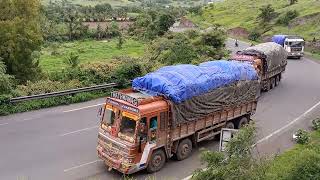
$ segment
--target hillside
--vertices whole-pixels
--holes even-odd
[[[93,6],[97,4],[108,3],[112,5],[113,6],[123,6],[127,5],[134,4],[134,2],[126,0],[68,0],[71,2],[75,4],[79,4],[87,6],[88,5],[89,5]],[[42,0],[43,3],[45,4],[49,2],[50,0]],[[51,0],[52,1],[60,1],[58,0]]]
[[[75,4],[78,4],[88,6],[90,5],[93,6],[97,4],[108,3],[113,6],[121,6],[134,5],[139,6],[148,3],[152,3],[152,4],[156,3],[161,5],[180,6],[191,6],[202,5],[204,1],[202,0],[68,0],[71,2]],[[43,3],[45,4],[49,2],[50,0],[42,0]],[[60,1],[58,0],[51,0],[52,1]]]
[[[313,38],[320,39],[320,1],[316,0],[299,0],[296,4],[289,6],[288,0],[241,0],[225,0],[225,1],[214,4],[209,5],[205,7],[201,16],[191,15],[190,14],[190,18],[201,26],[206,27],[210,26],[214,24],[218,24],[230,29],[234,28],[239,29],[245,28],[244,32],[245,31],[249,32],[253,30],[258,24],[256,19],[259,12],[259,8],[270,3],[279,16],[271,22],[273,28],[272,30],[264,34],[264,36],[270,35],[278,33],[291,34],[296,34],[301,35],[308,40],[312,40]],[[277,18],[281,17],[285,13],[290,10],[295,10],[299,12],[299,15],[294,19],[290,21],[289,25],[280,25],[276,23]]]

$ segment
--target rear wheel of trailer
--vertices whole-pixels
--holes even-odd
[[[188,138],[184,139],[179,143],[177,150],[176,157],[178,161],[183,160],[187,158],[191,155],[192,151],[192,143],[190,139]]]

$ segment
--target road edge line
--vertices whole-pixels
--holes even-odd
[[[100,106],[105,104],[106,103],[102,103],[100,104],[99,104],[88,106],[75,109],[74,109],[63,111],[63,113],[67,113],[81,110],[90,108]]]
[[[65,172],[66,172],[76,169],[81,168],[81,167],[89,165],[95,163],[102,161],[103,160],[98,159],[97,160],[90,162],[86,163],[76,166],[66,169],[62,170]]]

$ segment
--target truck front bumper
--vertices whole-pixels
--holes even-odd
[[[289,54],[288,52],[288,57],[303,57],[304,55],[304,53],[302,52],[290,52]]]
[[[103,160],[106,165],[109,169],[109,170],[114,169],[124,174],[131,174],[136,172],[140,170],[137,165],[133,164],[127,164],[123,162],[119,161],[121,160],[116,160],[106,154],[103,149],[104,148],[99,145],[97,147],[97,151],[99,158]]]

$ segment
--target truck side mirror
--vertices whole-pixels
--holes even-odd
[[[98,115],[100,121],[102,114],[102,112],[103,108],[101,106],[98,111],[97,117]]]

